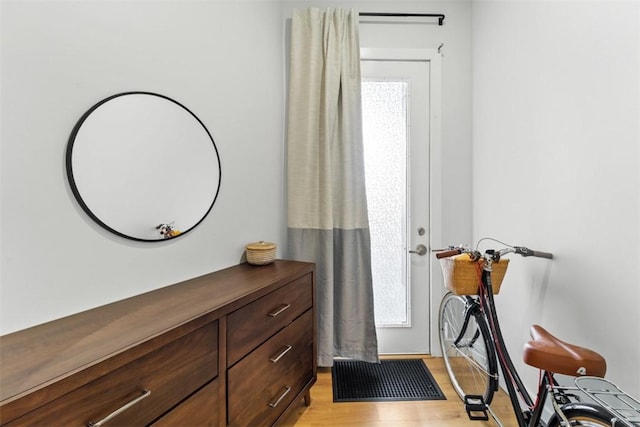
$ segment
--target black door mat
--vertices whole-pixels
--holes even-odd
[[[335,360],[332,368],[333,402],[383,401],[442,400],[446,399],[427,367],[421,359],[391,359],[383,360],[379,364],[348,360]]]

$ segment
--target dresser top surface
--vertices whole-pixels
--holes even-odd
[[[212,321],[285,284],[296,278],[313,271],[313,264],[294,261],[277,260],[272,264],[264,266],[238,265],[113,303],[0,337],[0,404],[6,403],[99,363],[147,341],[201,318]]]

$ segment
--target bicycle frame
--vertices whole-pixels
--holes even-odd
[[[544,372],[537,391],[537,399],[534,403],[516,369],[508,352],[500,327],[495,304],[490,270],[483,269],[482,276],[482,284],[478,298],[474,302],[478,309],[483,311],[484,315],[488,322],[492,339],[497,355],[497,359],[504,377],[509,397],[519,427],[533,427],[540,426],[546,401],[550,394],[555,414],[552,416],[564,421],[569,425],[560,406],[570,405],[579,406],[584,410],[609,415],[609,413],[594,405],[577,402],[570,403],[569,395],[564,391],[579,389],[559,386],[551,372]],[[520,396],[529,409],[523,409],[519,397]]]
[[[453,282],[451,270],[444,270],[448,288],[453,291],[442,300],[441,313],[441,323],[453,300],[449,295],[464,296],[463,322],[456,336],[445,339],[443,326],[440,330],[445,363],[455,389],[465,403],[465,407],[470,419],[488,419],[487,411],[500,426],[503,425],[490,408],[493,392],[498,389],[498,372],[502,373],[518,427],[569,426],[575,422],[599,425],[603,423],[613,426],[640,427],[640,401],[632,397],[607,380],[597,377],[575,377],[575,387],[560,386],[551,371],[542,371],[534,403],[515,367],[507,349],[500,325],[495,303],[491,273],[494,262],[498,262],[502,256],[510,253],[552,259],[552,253],[536,251],[520,246],[507,246],[504,250],[485,250],[485,255],[465,247],[450,247],[436,254],[437,259],[466,253],[472,262],[481,261],[482,267],[478,292],[472,296],[467,291],[466,282],[462,282],[461,288],[464,292],[458,293],[458,282]],[[445,341],[449,342],[448,348],[453,348],[473,366],[488,375],[489,381],[483,394],[469,393],[461,388],[449,364]],[[467,355],[465,348],[472,348],[480,338],[486,348],[487,365],[477,363],[474,358]],[[549,400],[554,411],[546,423],[542,422],[545,405]],[[606,386],[590,387],[582,386],[582,380],[600,380]],[[472,315],[479,329],[468,331]],[[586,402],[581,401],[582,394],[588,398]],[[467,332],[472,332],[472,337],[467,336]]]
[[[525,426],[529,425],[521,406],[518,394],[523,398],[525,404],[529,407],[534,407],[533,402],[514,366],[505,344],[498,319],[495,305],[491,275],[491,271],[485,268],[482,272],[482,287],[478,298],[489,324],[492,338],[496,351],[499,364],[504,377],[508,392],[509,397],[519,426]],[[546,396],[546,388],[541,397]],[[537,422],[533,424],[537,426]]]

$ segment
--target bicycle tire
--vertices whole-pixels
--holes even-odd
[[[572,408],[563,408],[563,412],[570,424],[570,426],[591,427],[611,427],[612,423],[612,416],[607,413],[604,409],[600,408],[596,405],[589,405],[589,407],[585,404],[579,404],[580,407]],[[564,426],[561,421],[555,412],[546,427],[559,427]]]
[[[445,366],[453,387],[462,400],[468,395],[481,396],[486,404],[490,404],[498,385],[498,369],[495,350],[486,321],[480,312],[471,313],[461,340],[456,346],[455,342],[464,326],[465,308],[467,304],[466,298],[450,292],[442,300],[439,312],[439,328],[440,342]]]

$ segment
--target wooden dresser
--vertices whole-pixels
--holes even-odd
[[[316,380],[315,270],[312,263],[278,260],[267,266],[239,265],[111,304],[0,337],[0,425],[15,426],[265,426],[277,424],[301,398],[310,403],[310,389]]]

